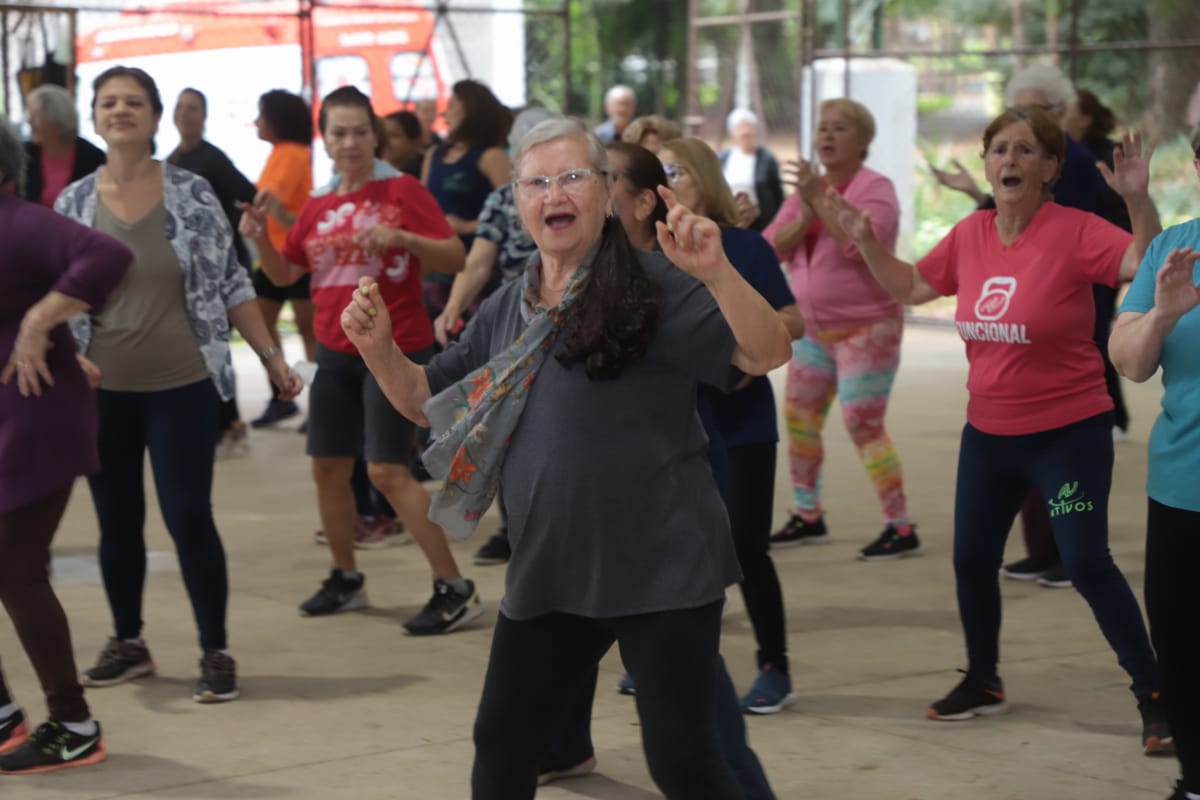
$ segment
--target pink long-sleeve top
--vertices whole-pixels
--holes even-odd
[[[799,195],[795,193],[785,200],[782,208],[762,233],[786,267],[793,295],[810,331],[832,330],[866,326],[885,318],[902,315],[902,306],[879,285],[853,243],[849,239],[839,244],[825,227],[821,227],[810,252],[803,237],[792,252],[784,252],[775,247],[775,235],[780,228],[800,218],[803,212]],[[899,222],[899,205],[892,182],[884,176],[863,166],[846,186],[843,194],[850,203],[870,213],[876,236],[889,251],[895,250]]]

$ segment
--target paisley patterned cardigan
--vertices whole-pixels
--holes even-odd
[[[229,344],[230,329],[228,310],[256,298],[248,273],[239,262],[233,244],[233,233],[211,186],[205,179],[168,163],[163,163],[166,227],[164,234],[173,247],[184,273],[185,305],[194,335],[209,372],[221,398],[227,401],[234,396],[234,375]],[[55,202],[55,211],[89,227],[93,227],[96,215],[98,170],[66,187]],[[91,316],[81,314],[70,323],[81,353],[86,355],[92,332]]]

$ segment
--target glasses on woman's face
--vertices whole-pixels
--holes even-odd
[[[549,194],[552,189],[553,184],[557,184],[565,193],[572,195],[580,195],[586,191],[592,177],[606,174],[601,171],[586,168],[568,170],[553,176],[540,175],[530,176],[515,179],[514,183],[517,190],[523,198],[530,199]]]
[[[689,174],[688,168],[682,164],[674,163],[668,163],[663,165],[664,172],[670,184],[676,183],[681,178]]]

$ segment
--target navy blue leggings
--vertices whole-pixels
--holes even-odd
[[[993,436],[966,424],[962,436],[956,489],[954,559],[959,610],[966,637],[970,675],[987,681],[997,678],[1001,608],[998,574],[1007,536],[1027,490],[1036,489],[1047,503],[1051,524],[1068,576],[1089,604],[1102,631],[1132,681],[1132,691],[1139,697],[1158,689],[1157,667],[1137,601],[1108,550],[1108,503],[1113,466],[1112,413],[1106,413],[1052,430],[1021,436]]]
[[[200,645],[204,650],[225,649],[228,584],[225,553],[213,519],[211,500],[217,423],[217,393],[210,379],[186,386],[158,392],[123,392],[102,390],[98,391],[100,472],[88,479],[100,527],[100,563],[104,585],[114,618],[115,636],[126,640],[142,635],[142,602],[146,571],[144,457],[148,449],[161,513],[176,548],[179,564],[199,631]]]

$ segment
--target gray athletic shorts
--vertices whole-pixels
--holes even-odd
[[[306,451],[308,455],[318,457],[364,457],[366,461],[401,464],[408,466],[414,443],[415,425],[392,406],[360,356],[335,351],[318,344],[316,357],[318,369],[310,389],[309,404],[309,420]],[[433,349],[429,349],[406,355],[416,363],[425,364],[432,357]]]

